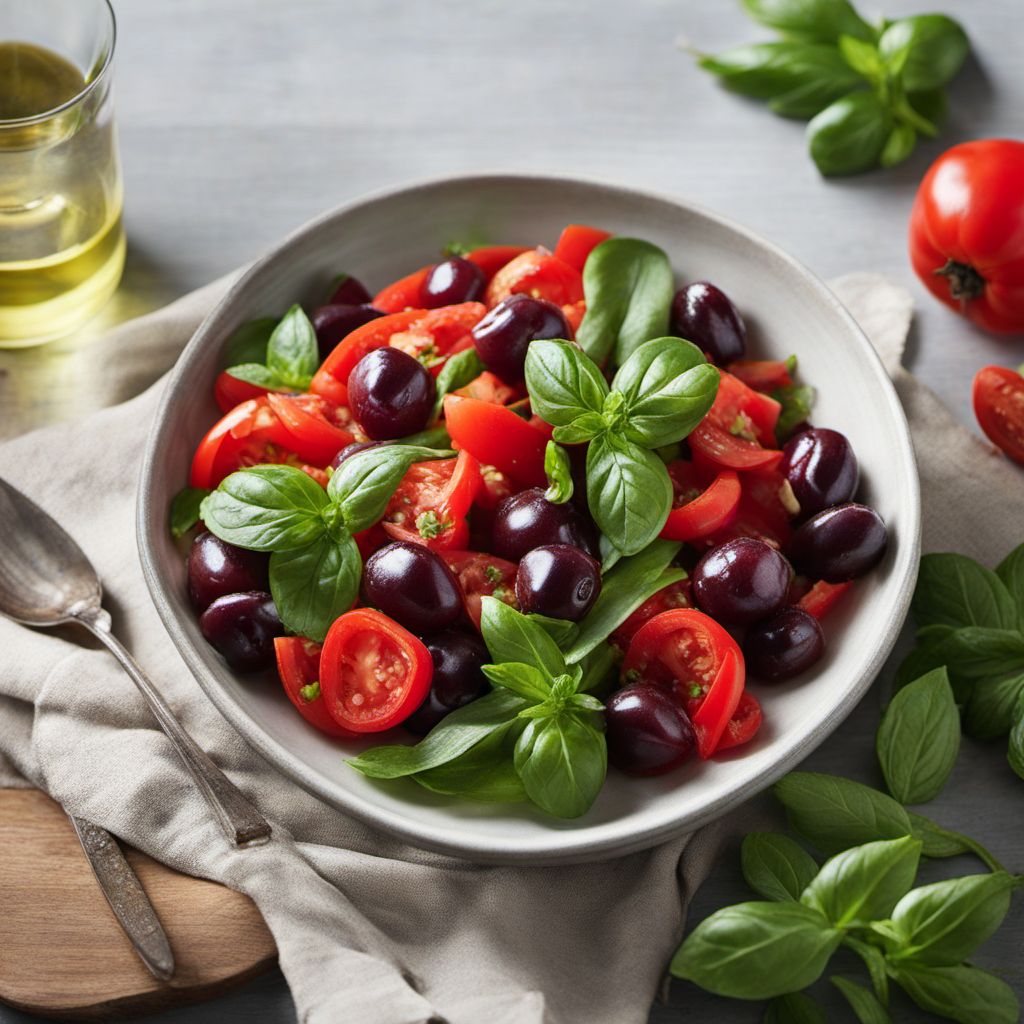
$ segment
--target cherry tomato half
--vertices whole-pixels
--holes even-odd
[[[493,307],[513,293],[524,293],[536,298],[544,299],[561,306],[577,303],[584,298],[581,274],[578,270],[550,253],[540,250],[529,250],[516,257],[495,274],[487,288],[486,301],[488,306]]]
[[[817,581],[802,595],[797,603],[799,607],[819,620],[823,618],[846,592],[853,587],[855,581],[847,581],[839,583],[831,583],[824,581]]]
[[[496,245],[478,248],[467,253],[465,258],[480,267],[488,281],[501,269],[513,259],[523,253],[529,251],[527,247],[507,245]]]
[[[668,469],[676,497],[674,505],[660,534],[662,538],[677,541],[693,541],[709,535],[723,528],[733,517],[740,502],[741,486],[736,471],[722,470],[708,487],[702,491],[697,483],[697,473],[692,463],[680,460],[669,465]]]
[[[735,514],[725,527],[704,538],[704,543],[713,546],[741,537],[750,537],[762,540],[779,550],[787,548],[793,532],[791,512],[784,504],[783,496],[786,492],[787,482],[780,472],[773,468],[757,468],[742,474],[740,499]]]
[[[448,551],[443,554],[443,558],[456,577],[462,594],[463,605],[468,616],[479,631],[483,597],[492,596],[513,607],[518,607],[515,592],[515,579],[518,568],[516,564],[482,552],[466,551]]]
[[[974,378],[972,397],[975,414],[981,428],[990,440],[1014,461],[1024,464],[1024,378],[1020,373],[1004,367],[988,366],[981,369]]]
[[[373,307],[385,313],[396,313],[420,306],[422,287],[428,275],[433,269],[434,265],[430,264],[392,283],[376,294],[371,303]]]
[[[621,650],[626,651],[634,636],[643,625],[657,615],[673,609],[693,607],[692,584],[689,579],[683,579],[667,586],[656,592],[628,616],[613,632],[610,639]]]
[[[353,442],[354,436],[347,427],[352,422],[347,408],[333,406],[330,402],[315,394],[285,395],[270,393],[266,397],[266,401],[277,416],[287,436],[285,443],[304,461],[317,466],[325,466],[344,448]]]
[[[600,229],[585,225],[569,224],[562,232],[554,251],[555,256],[582,273],[587,257],[597,245],[611,237],[611,234]]]
[[[727,369],[730,374],[755,391],[769,393],[780,387],[790,386],[794,383],[790,373],[788,361],[762,360],[740,360],[729,364]]]
[[[327,710],[338,725],[354,733],[370,733],[382,731],[397,725],[414,712],[426,697],[433,675],[433,666],[430,654],[424,644],[405,628],[375,609],[359,608],[343,613],[332,625],[324,642],[320,663],[320,685]]]
[[[717,752],[748,743],[758,731],[763,720],[763,714],[761,706],[757,699],[749,692],[743,691],[736,710],[728,722],[716,749]]]
[[[313,726],[326,734],[338,737],[352,737],[354,733],[338,724],[329,713],[320,690],[320,661],[322,645],[302,637],[277,637],[274,642],[278,673],[287,697],[303,718]]]

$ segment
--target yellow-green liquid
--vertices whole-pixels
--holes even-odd
[[[116,288],[123,270],[125,243],[121,222],[122,194],[113,124],[103,82],[81,101],[58,113],[23,124],[12,124],[16,119],[37,118],[76,97],[88,83],[79,69],[54,52],[23,42],[0,42],[0,347],[27,345],[65,335],[96,313]]]

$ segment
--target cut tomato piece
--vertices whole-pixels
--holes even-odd
[[[795,506],[791,509],[786,507],[784,496],[788,490],[787,480],[775,469],[755,469],[742,474],[740,499],[735,515],[725,527],[706,537],[703,542],[712,546],[741,537],[750,537],[761,540],[780,550],[787,548],[793,533],[792,516]],[[789,497],[795,501],[790,492]]]
[[[478,248],[467,253],[465,258],[480,267],[488,281],[501,269],[519,255],[530,250],[526,247],[507,245],[497,245]]]
[[[585,225],[569,224],[562,232],[554,251],[555,256],[582,273],[587,258],[596,246],[611,237],[611,234],[600,229]]]
[[[702,468],[707,465],[713,468],[743,470],[759,468],[775,468],[782,460],[782,451],[763,448],[758,442],[734,435],[704,419],[687,438],[695,461]]]
[[[524,389],[520,387],[511,387],[490,371],[485,371],[466,385],[457,389],[452,393],[461,397],[465,397],[500,405],[506,405],[522,399]]]
[[[584,298],[581,274],[578,270],[548,252],[539,249],[525,252],[515,258],[496,273],[488,286],[486,300],[488,306],[493,307],[512,294],[522,293],[552,302],[559,306],[575,304]]]
[[[271,389],[247,382],[231,375],[226,371],[222,371],[215,380],[214,391],[215,400],[222,413],[227,413],[243,402],[267,395]]]
[[[380,612],[372,609],[360,608],[343,613],[332,625],[324,642],[320,663],[320,686],[327,710],[338,726],[355,733],[379,732],[399,724],[416,710],[426,697],[433,675],[432,659],[425,645],[409,631]]]
[[[562,305],[562,311],[572,330],[572,337],[566,340],[574,340],[586,313],[586,304],[585,300],[581,300],[575,303]]]
[[[978,371],[973,383],[972,397],[975,414],[979,424],[988,438],[1010,458],[1024,465],[1024,377],[1016,371],[1001,366],[987,366]]]
[[[805,594],[798,600],[798,607],[820,620],[825,617],[832,608],[845,593],[854,586],[854,581],[846,581],[839,583],[830,583],[822,580],[815,582]]]
[[[483,597],[492,596],[513,607],[518,608],[515,591],[516,564],[485,553],[470,551],[448,551],[443,556],[446,563],[456,577],[459,584],[466,613],[476,628],[480,629],[482,602]]]
[[[660,534],[662,538],[678,541],[693,541],[709,535],[722,528],[732,519],[740,502],[741,486],[736,471],[726,470],[719,473],[708,487],[702,491],[697,482],[697,472],[692,463],[680,460],[669,465],[669,472],[677,500]]]
[[[758,731],[763,720],[763,714],[761,706],[757,699],[749,692],[743,691],[736,710],[728,722],[715,751],[716,753],[749,742]]]
[[[279,677],[288,699],[307,722],[328,735],[339,737],[350,737],[356,734],[342,727],[328,712],[320,687],[320,661],[322,645],[302,637],[277,637],[274,642]]]
[[[613,643],[623,651],[627,650],[631,641],[640,628],[653,617],[669,610],[693,607],[692,592],[692,582],[688,579],[683,579],[667,586],[656,592],[635,610],[615,629],[610,638]]]
[[[374,296],[371,306],[385,313],[396,313],[420,307],[423,284],[435,265],[430,264],[394,282],[383,289]]]
[[[727,369],[730,374],[755,391],[769,393],[780,387],[790,386],[794,383],[790,373],[790,361],[760,360],[739,360],[728,365]]]
[[[738,438],[756,442],[763,447],[772,448],[776,446],[775,429],[781,410],[780,402],[749,387],[738,378],[725,371],[720,371],[720,378],[715,400],[705,421]]]
[[[294,395],[282,395],[270,393],[266,399],[279,420],[287,436],[285,442],[303,461],[319,466],[327,466],[335,455],[354,441],[353,433],[341,424],[351,419],[346,408],[336,407],[320,396],[312,394]]]

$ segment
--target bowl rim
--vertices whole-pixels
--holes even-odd
[[[777,245],[725,216],[669,194],[581,175],[501,171],[433,176],[366,192],[321,214],[291,232],[240,273],[200,323],[169,372],[146,443],[138,485],[136,532],[139,555],[146,583],[163,625],[206,696],[249,745],[303,789],[367,824],[421,848],[487,863],[544,865],[594,861],[638,851],[696,830],[757,795],[804,759],[839,726],[870,688],[896,641],[908,613],[917,573],[921,542],[920,484],[911,436],[903,407],[881,359],[857,322],[822,279]],[[183,631],[167,596],[169,582],[163,578],[155,547],[156,531],[166,530],[166,511],[151,500],[162,436],[175,406],[184,370],[206,341],[209,330],[254,277],[273,265],[307,235],[363,206],[434,187],[493,187],[502,185],[582,186],[680,208],[742,237],[790,267],[851,331],[881,385],[879,391],[898,430],[894,438],[900,461],[911,468],[899,548],[890,571],[901,580],[895,608],[858,677],[826,714],[792,739],[784,753],[753,782],[727,791],[707,803],[698,813],[662,820],[642,829],[622,829],[621,818],[575,830],[559,830],[532,836],[510,849],[503,841],[475,834],[463,838],[457,830],[414,820],[345,789],[311,767],[263,730],[208,671],[202,656]]]

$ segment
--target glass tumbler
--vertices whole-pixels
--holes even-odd
[[[117,287],[124,266],[125,242],[121,219],[123,192],[116,142],[111,85],[116,26],[109,0],[0,0],[0,348],[28,346],[67,335],[99,310]]]

